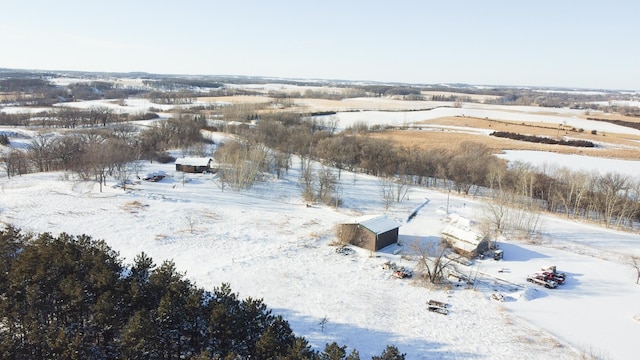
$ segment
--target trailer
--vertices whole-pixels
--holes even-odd
[[[437,313],[445,315],[448,315],[450,306],[449,304],[434,300],[429,300],[427,304],[428,311]]]

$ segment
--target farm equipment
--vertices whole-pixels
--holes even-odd
[[[429,300],[427,304],[428,311],[433,312],[440,313],[438,314],[448,315],[449,311],[448,308],[450,307],[449,304],[434,300]]]
[[[410,278],[413,276],[413,271],[410,269],[403,267],[398,267],[395,262],[391,262],[387,261],[381,266],[385,270],[391,270],[392,272],[391,276],[399,279]]]
[[[409,278],[413,276],[413,272],[409,269],[402,267],[393,271],[392,276],[400,279]]]

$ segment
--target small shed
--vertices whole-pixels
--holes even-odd
[[[486,252],[489,250],[490,244],[487,238],[470,228],[463,225],[464,223],[463,219],[459,219],[450,223],[442,230],[441,235],[444,240],[447,241],[452,248],[454,252],[470,259]]]
[[[213,159],[205,157],[193,157],[189,158],[180,158],[175,161],[176,171],[180,171],[190,173],[202,173],[211,170],[211,164],[213,161]]]
[[[368,250],[377,251],[389,245],[397,243],[400,223],[384,215],[374,215],[356,218],[353,222],[342,224],[340,230],[340,240],[345,243],[349,243]]]

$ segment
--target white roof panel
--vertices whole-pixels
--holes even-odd
[[[364,227],[377,234],[380,234],[400,227],[400,223],[384,215],[378,215],[376,216],[364,216],[356,219],[355,223],[359,224]]]
[[[176,159],[175,163],[179,165],[184,165],[201,166],[205,166],[209,165],[209,161],[212,161],[212,159],[208,157],[190,157],[188,158],[182,158]]]

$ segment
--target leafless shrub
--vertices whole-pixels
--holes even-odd
[[[141,203],[140,201],[135,200],[126,203],[121,207],[126,211],[132,213],[136,213],[140,210],[144,210],[145,209],[150,205]]]
[[[587,348],[589,349],[583,351],[580,355],[580,359],[585,360],[606,360],[608,357],[600,351],[598,351],[592,347]]]
[[[510,237],[517,236],[525,238],[530,238],[538,231],[541,224],[541,220],[539,208],[536,202],[532,199],[519,196],[507,192],[497,191],[495,195],[484,203],[483,210],[483,225],[486,235],[494,238],[500,235]]]
[[[454,263],[456,257],[447,255],[451,254],[451,250],[446,242],[442,241],[438,243],[431,242],[427,243],[416,241],[409,245],[411,251],[414,255],[417,262],[416,268],[422,280],[429,284],[439,284],[443,283],[448,270],[455,269]]]

